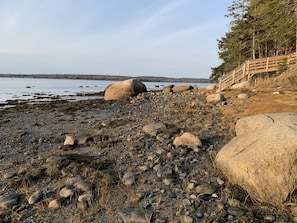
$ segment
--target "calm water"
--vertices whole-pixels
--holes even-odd
[[[101,92],[110,84],[115,83],[115,81],[89,80],[63,79],[48,79],[26,78],[0,78],[0,103],[4,103],[8,100],[28,100],[39,99],[39,100],[58,96],[63,99],[72,100],[81,100],[76,94],[81,94]],[[148,90],[154,90],[161,89],[165,86],[172,84],[176,85],[180,85],[189,84],[196,85],[200,88],[204,88],[209,85],[206,83],[181,83],[159,82],[143,82],[146,86]],[[83,97],[85,99],[87,98]]]

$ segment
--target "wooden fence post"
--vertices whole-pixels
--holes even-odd
[[[232,75],[233,76],[232,79],[232,84],[236,83],[235,82],[235,70],[233,70]]]
[[[249,64],[250,60],[249,60],[245,63],[247,63],[246,70],[247,75],[248,77],[248,81],[250,79],[249,68]]]

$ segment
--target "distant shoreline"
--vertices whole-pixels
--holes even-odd
[[[173,82],[194,83],[209,83],[210,80],[205,78],[171,78],[165,77],[145,76],[141,76],[135,77],[129,76],[107,75],[101,75],[85,74],[87,75],[81,74],[0,74],[0,78],[38,78],[59,79],[74,79],[95,80],[103,80],[116,81],[120,81],[132,78],[136,78],[146,82]]]

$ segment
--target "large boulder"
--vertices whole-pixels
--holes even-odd
[[[129,79],[107,86],[107,88],[105,90],[104,99],[107,100],[117,100],[126,99],[132,96],[135,96],[139,94],[147,91],[146,87],[140,80],[136,79]]]
[[[200,146],[201,147],[202,147],[202,143],[200,139],[191,133],[189,132],[185,132],[180,136],[176,137],[173,142],[174,146],[177,147],[182,146],[186,146],[195,150],[196,152]]]
[[[180,93],[185,92],[189,90],[192,90],[193,88],[193,86],[191,85],[182,85],[178,86],[174,86],[172,89],[173,92],[176,93]]]
[[[263,202],[278,206],[282,204],[288,196],[297,186],[297,143],[296,139],[297,135],[297,113],[278,113],[280,114],[262,115],[253,116],[241,119],[236,123],[236,130],[237,136],[221,149],[217,155],[215,161],[215,165],[227,176],[231,183],[239,185],[247,191],[253,199]]]
[[[219,93],[214,93],[216,94],[209,94],[206,99],[207,99],[207,102],[210,103],[216,103],[221,102],[225,100],[226,100],[223,94]]]

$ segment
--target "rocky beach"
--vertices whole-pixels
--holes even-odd
[[[214,164],[217,153],[235,136],[235,125],[238,119],[252,115],[282,112],[297,112],[297,93],[289,89],[243,90],[230,90],[222,93],[218,99],[211,100],[209,96],[215,94],[215,90],[192,88],[184,91],[176,92],[149,91],[138,95],[127,100],[109,101],[98,99],[70,102],[59,100],[38,104],[18,103],[15,107],[0,109],[0,218],[0,222],[121,222],[159,223],[174,222],[179,223],[210,222],[294,222],[293,205],[278,207],[263,203],[251,198],[245,190],[229,181]]]

